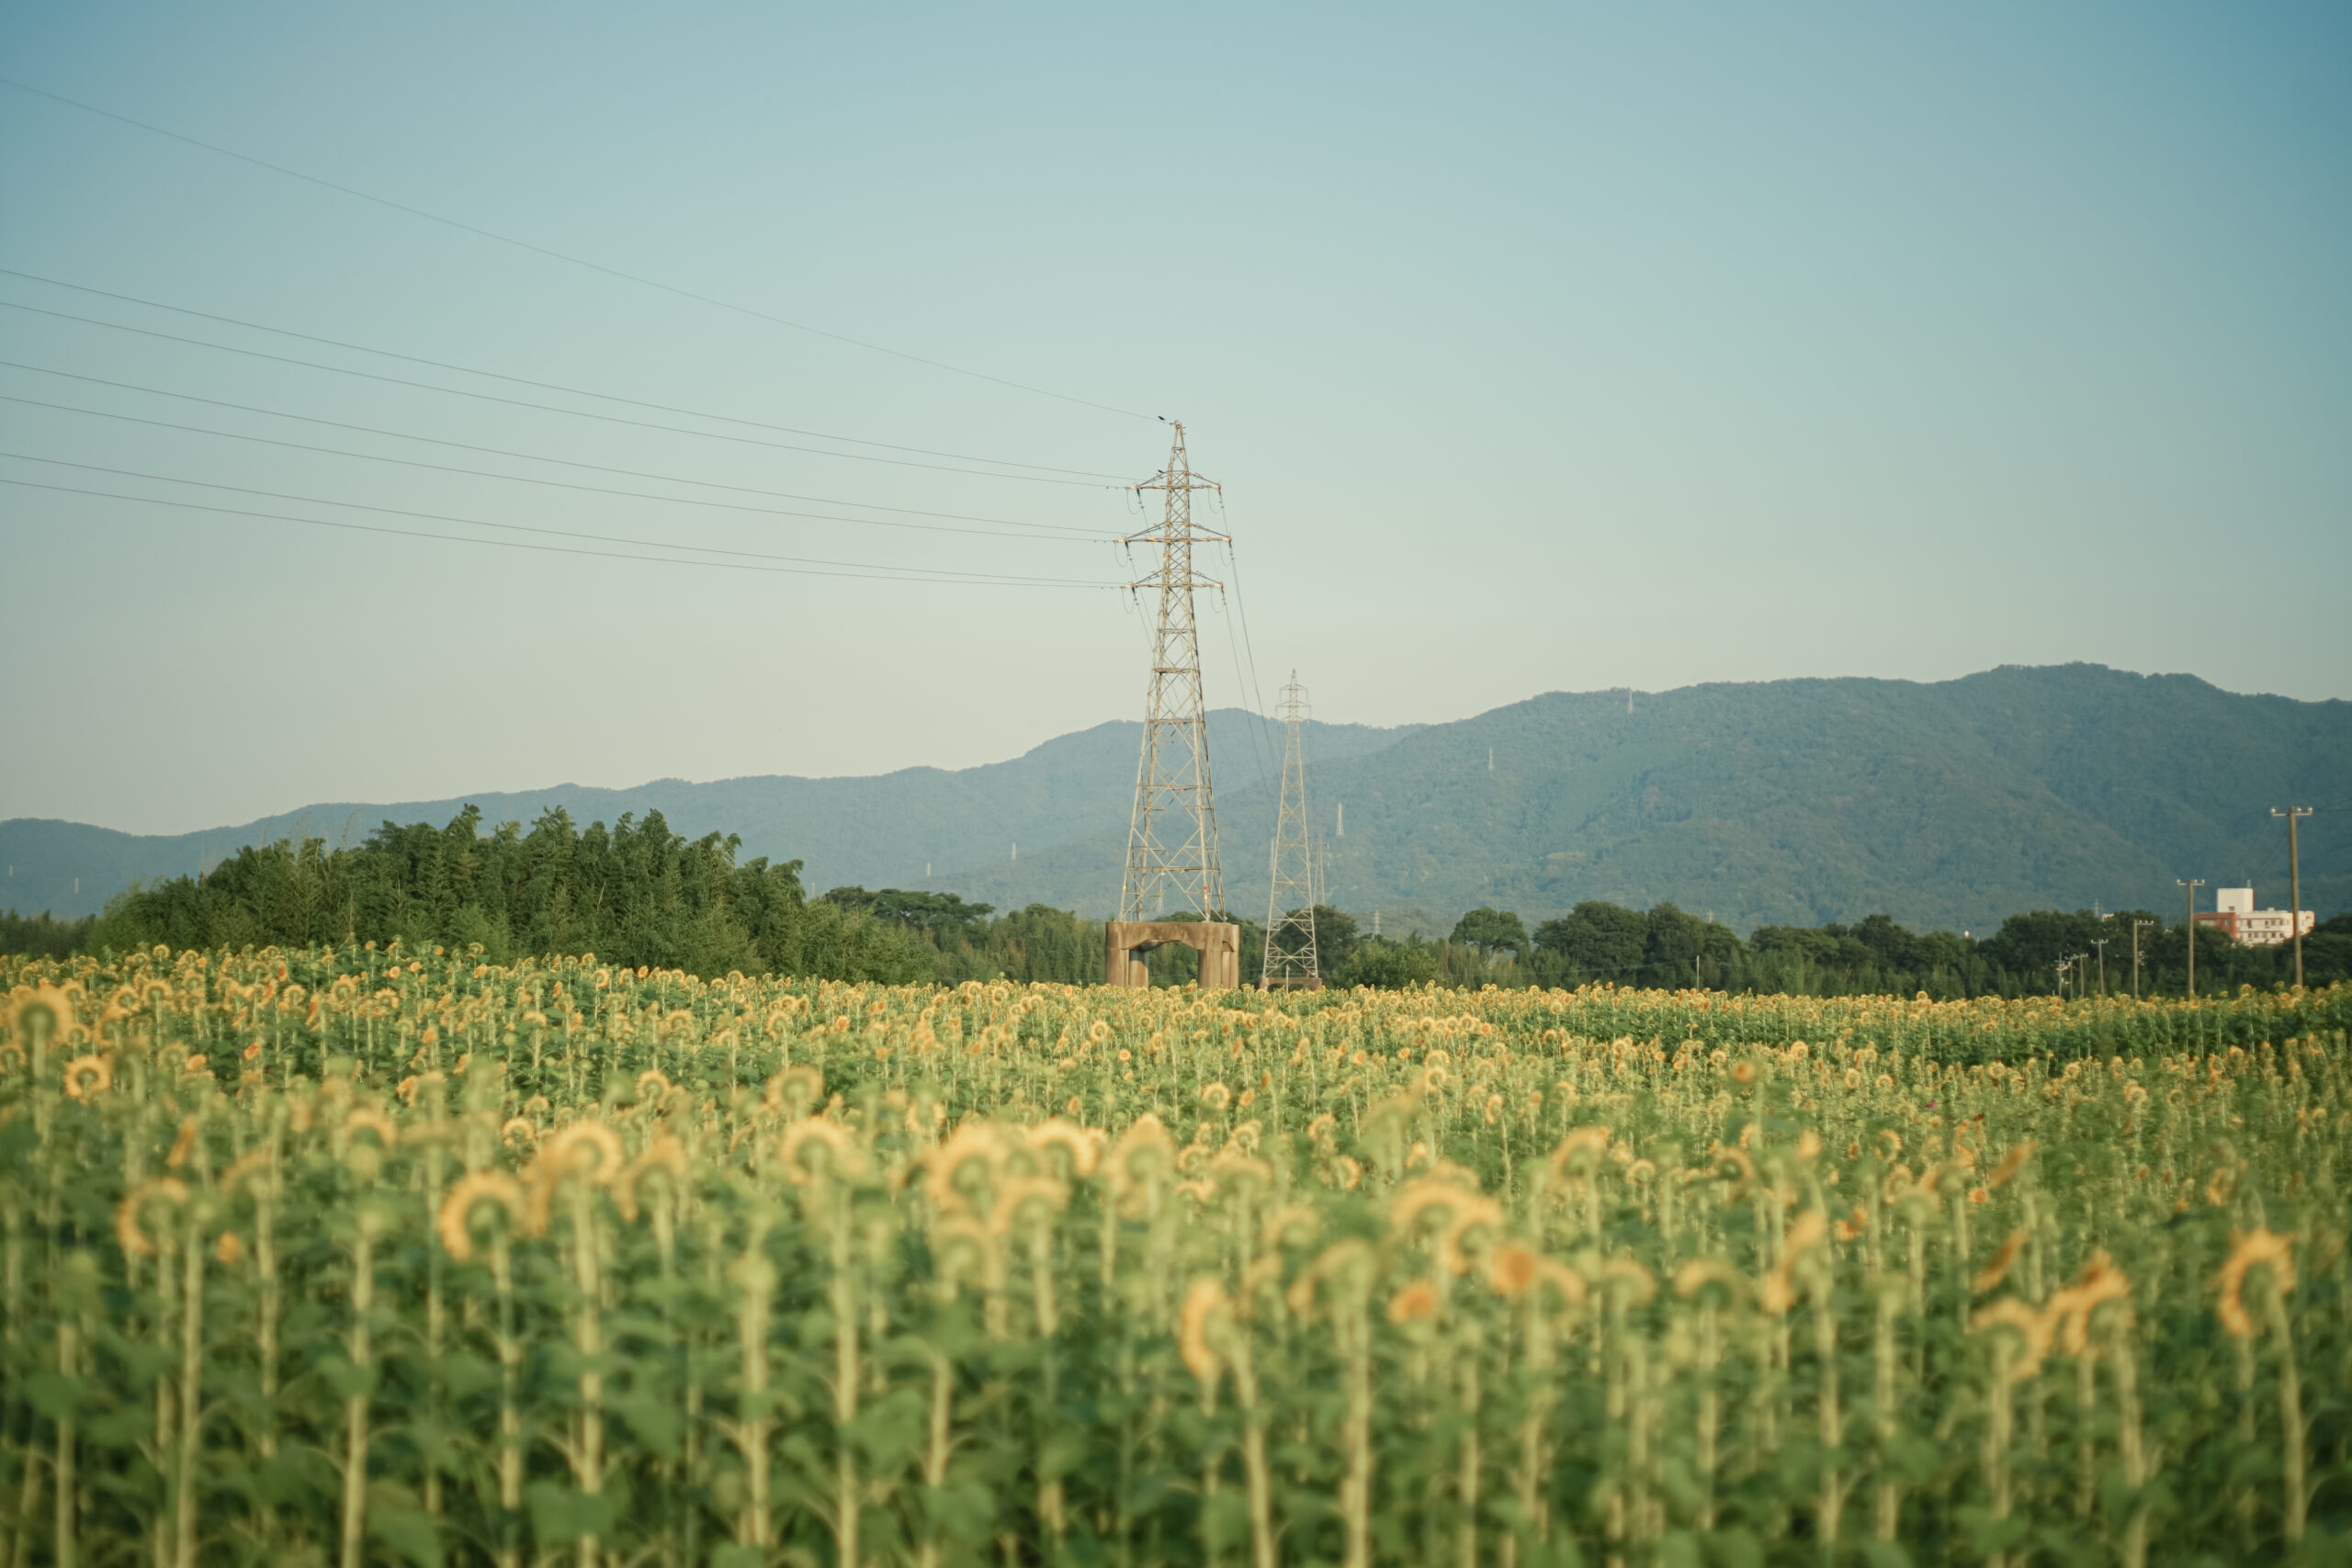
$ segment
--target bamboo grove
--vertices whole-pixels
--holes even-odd
[[[12,962],[0,1066],[1,1562],[76,1564],[761,1565],[1548,1565],[2321,1561],[2352,1527],[2352,1285],[2342,1183],[2352,1138],[2345,988],[2182,1002],[1819,999],[1611,989],[1257,993],[714,979],[571,959],[504,965],[395,946]]]

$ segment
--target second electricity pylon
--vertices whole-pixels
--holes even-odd
[[[1223,588],[1193,571],[1193,550],[1195,541],[1230,541],[1192,524],[1191,492],[1221,488],[1189,469],[1182,423],[1175,422],[1170,464],[1159,474],[1132,489],[1164,491],[1163,517],[1159,527],[1127,537],[1122,544],[1157,544],[1160,553],[1159,567],[1127,587],[1158,589],[1158,615],[1128,852],[1120,906],[1122,922],[1157,919],[1173,901],[1208,921],[1220,918],[1224,901],[1193,598],[1195,587]]]
[[[1287,734],[1277,823],[1272,852],[1270,901],[1261,972],[1261,988],[1322,988],[1313,910],[1317,899],[1313,850],[1308,834],[1301,728],[1309,714],[1306,694],[1294,671],[1278,712]]]

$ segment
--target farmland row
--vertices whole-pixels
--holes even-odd
[[[1450,1564],[2275,1560],[2315,1551],[2352,1523],[2352,1291],[2341,1179],[2352,1123],[2343,989],[2168,1003],[1763,998],[1625,990],[1259,994],[983,985],[889,987],[620,970],[583,957],[492,968],[465,955],[342,948],[15,964],[0,1069],[2,1552],[23,1562],[800,1563]]]

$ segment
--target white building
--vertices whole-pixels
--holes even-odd
[[[2256,909],[2253,887],[2216,888],[2216,910],[2198,913],[2194,919],[2199,925],[2219,929],[2244,945],[2276,945],[2286,942],[2297,934],[2310,934],[2315,924],[2315,916],[2310,909],[2291,912],[2280,908]]]

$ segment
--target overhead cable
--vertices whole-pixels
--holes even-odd
[[[958,375],[1073,404],[1140,420],[1154,416],[971,369],[808,324],[521,240],[209,142],[11,78],[0,77],[0,83],[74,108],[312,185],[476,236],[725,310]]]
[[[257,350],[209,342],[2,299],[2,307],[171,342],[398,386],[520,408],[701,438],[843,459],[977,477],[1095,489],[1114,488],[1085,479],[965,468],[868,454],[845,452],[673,425],[586,410],[572,409],[458,388],[447,387]]]
[[[101,288],[2,266],[0,274],[94,296],[310,343],[540,389],[597,399],[613,403],[791,434],[920,455],[1125,482],[1126,475],[1068,468],[883,442],[728,415],[511,375],[298,331]],[[111,322],[96,321],[133,333],[142,330]],[[67,316],[70,320],[96,321],[95,318]]]
[[[1231,528],[1223,492],[1220,488],[1215,498],[1222,518],[1227,518],[1226,535],[1224,541],[1227,555],[1235,604],[1241,622],[1244,647],[1248,652],[1251,687],[1257,702],[1258,711],[1264,713],[1265,705],[1254,662],[1254,646],[1250,636],[1245,606],[1242,601],[1238,571],[1238,558],[1235,554]]]
[[[831,514],[691,497],[681,497],[521,476],[311,445],[240,433],[220,431],[0,393],[1,401],[180,432],[457,475],[502,480],[570,491],[800,520],[835,522],[870,526],[1049,542],[1114,543],[1106,536],[1086,537],[1011,533],[999,529],[966,527],[944,523],[926,523]]]
[[[887,571],[948,571],[958,577],[1079,585],[1081,580],[1043,579],[1032,574],[1012,574],[956,569],[935,569],[789,556],[618,536],[607,536],[568,529],[494,522],[477,518],[383,506],[370,503],[283,492],[2,450],[0,457],[82,470],[220,491],[273,500],[360,510],[420,520],[609,544],[734,557],[748,559],[852,568]]]
[[[920,569],[836,570],[808,566],[778,566],[595,550],[518,541],[438,534],[349,522],[340,522],[91,490],[0,477],[0,483],[22,488],[343,530],[519,550],[717,570],[972,586],[1108,589],[1111,585],[1076,580],[981,578],[972,574],[922,572]]]
[[[980,522],[1030,532],[1009,535],[1019,537],[1057,537],[1102,543],[1110,537],[1093,531],[1057,525],[889,506],[835,498],[817,497],[673,475],[587,463],[580,460],[491,447],[239,404],[0,359],[0,365],[100,385],[371,434],[620,476],[783,499],[888,512],[907,515]],[[562,488],[600,491],[602,487],[574,485],[556,480],[495,473],[375,454],[314,446],[242,433],[213,430],[28,399],[6,398],[14,401],[207,434],[364,459]],[[656,500],[692,500],[655,496]]]

